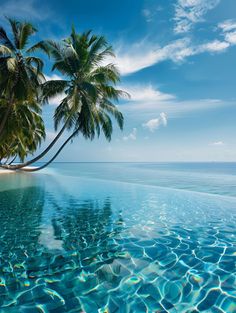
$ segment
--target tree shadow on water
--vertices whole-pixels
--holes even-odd
[[[53,312],[68,312],[76,307],[81,309],[90,302],[97,306],[100,301],[105,301],[106,289],[104,283],[117,286],[121,278],[119,265],[114,262],[121,257],[121,249],[117,241],[123,228],[123,222],[121,214],[116,215],[112,210],[112,200],[108,197],[101,200],[91,199],[85,200],[63,193],[63,203],[54,195],[44,188],[31,186],[24,188],[5,191],[0,194],[0,213],[1,223],[0,246],[0,307],[7,312],[15,312],[22,307],[34,311],[36,307],[41,306]],[[47,226],[51,227],[53,240],[61,243],[61,249],[51,248],[49,237],[46,244],[42,244],[41,236],[45,232],[43,217],[45,210],[52,211],[48,216]],[[92,292],[98,288],[101,288],[103,296],[95,297]]]

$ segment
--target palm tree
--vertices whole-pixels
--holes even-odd
[[[0,27],[0,97],[5,100],[6,108],[4,111],[4,115],[0,115],[0,142],[3,135],[8,117],[16,101],[25,101],[26,99],[30,101],[37,96],[38,88],[45,79],[42,73],[43,63],[40,58],[30,55],[35,49],[34,47],[28,47],[28,43],[31,36],[37,32],[33,25],[27,22],[20,22],[13,19],[7,18],[11,28],[11,39],[7,34],[3,27]]]
[[[115,88],[120,78],[117,68],[113,64],[101,65],[107,56],[113,55],[112,48],[107,43],[104,37],[99,37],[92,35],[90,31],[82,34],[77,34],[72,27],[72,32],[69,38],[61,42],[47,41],[39,43],[37,47],[49,52],[50,56],[54,59],[52,70],[57,70],[66,78],[61,80],[52,80],[44,83],[42,88],[43,102],[48,102],[50,98],[55,96],[64,92],[65,96],[55,111],[54,118],[55,129],[57,130],[60,124],[64,124],[57,136],[47,149],[37,157],[32,160],[19,165],[13,165],[6,167],[12,169],[19,169],[33,163],[46,154],[46,153],[55,143],[65,130],[73,132],[63,144],[53,158],[43,166],[34,170],[40,169],[51,163],[69,141],[71,141],[77,135],[81,134],[87,139],[93,140],[95,135],[99,136],[102,130],[107,140],[111,140],[112,130],[112,117],[116,120],[121,130],[123,126],[123,116],[116,106],[113,102],[118,101],[121,96],[126,96],[126,93]]]
[[[13,157],[17,156],[22,162],[28,154],[33,154],[41,143],[46,137],[44,124],[41,115],[41,108],[37,101],[25,101],[19,103],[15,102],[15,104],[9,114],[5,126],[5,131],[2,138],[0,148],[0,160],[7,158]],[[7,107],[3,105],[0,108],[0,116],[4,116]]]

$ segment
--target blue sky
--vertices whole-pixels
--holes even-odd
[[[121,87],[131,94],[131,99],[122,102],[118,105],[125,117],[125,127],[123,133],[115,128],[112,142],[108,143],[102,138],[89,142],[79,137],[63,151],[57,161],[236,161],[236,125],[235,121],[236,111],[236,0],[112,0],[72,0],[68,1],[22,0],[1,0],[0,11],[3,15],[8,15],[31,20],[40,31],[34,40],[45,38],[61,39],[68,36],[72,22],[78,31],[92,29],[95,33],[105,35],[114,48],[117,58],[110,61],[117,65],[122,75]],[[59,98],[52,100],[50,105],[44,108],[48,137],[45,145],[55,136],[51,117]],[[45,74],[51,77],[59,74],[50,72],[51,64],[46,60]],[[6,23],[1,17],[1,24]]]

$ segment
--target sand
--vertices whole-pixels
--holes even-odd
[[[11,170],[5,169],[0,168],[0,175],[3,174],[15,173],[16,172]]]
[[[5,174],[13,173],[17,173],[17,171],[13,170],[6,169],[0,168],[0,175]],[[32,169],[36,167],[24,167],[27,168]]]

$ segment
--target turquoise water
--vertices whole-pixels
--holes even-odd
[[[40,173],[30,174],[6,174],[0,176],[0,312],[85,312],[89,313],[114,312],[149,312],[236,312],[236,168],[234,164],[109,164],[56,164]]]

